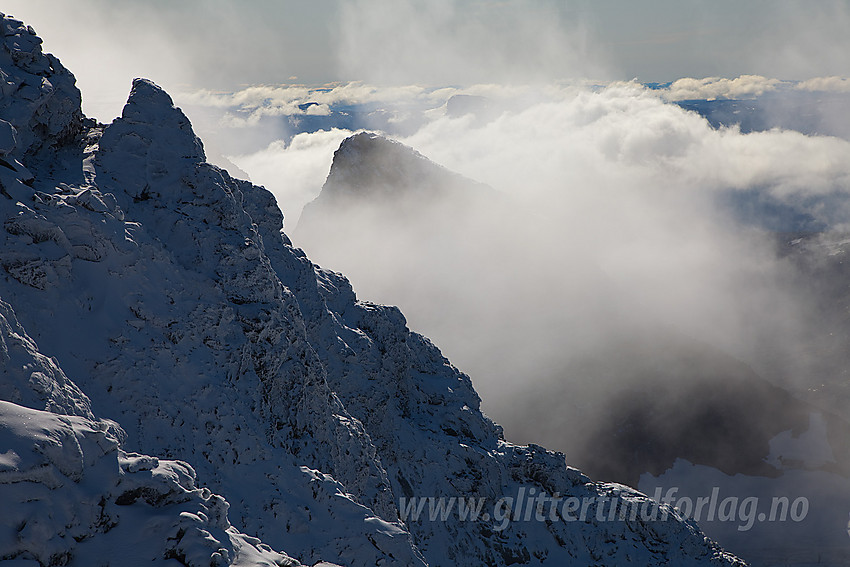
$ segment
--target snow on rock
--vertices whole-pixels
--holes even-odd
[[[186,565],[295,565],[299,563],[233,528],[227,519],[228,504],[224,499],[196,485],[196,472],[186,463],[125,452],[121,445],[126,436],[116,423],[94,417],[88,399],[38,347],[19,324],[11,307],[0,299],[0,393],[11,401],[0,401],[0,496],[4,513],[0,521],[0,561],[35,561],[34,565],[81,565],[103,564],[120,559],[121,565],[168,563],[174,558]],[[47,411],[24,406],[44,407]]]
[[[132,200],[139,201],[154,198],[160,201],[177,195],[165,196],[157,193],[156,188],[165,187],[172,188],[182,186],[178,171],[171,171],[168,166],[174,163],[199,164],[206,162],[202,144],[195,135],[187,118],[173,103],[168,94],[148,80],[136,78],[121,117],[115,120],[106,130],[100,142],[102,147],[108,147],[110,152],[99,154],[98,159],[102,169],[115,174],[113,178],[101,182],[120,184],[120,194],[126,193]]]
[[[149,400],[158,413],[140,421],[149,432],[159,420],[168,430],[189,420],[178,407],[188,399],[198,399],[197,441],[189,447],[209,447],[201,457],[208,462],[210,476],[221,477],[221,464],[247,467],[258,460],[271,462],[268,470],[253,468],[252,477],[275,486],[292,484],[279,469],[283,461],[328,473],[358,498],[342,498],[338,505],[360,515],[365,523],[375,513],[389,522],[398,519],[388,481],[364,429],[351,417],[327,385],[325,371],[303,334],[304,321],[294,294],[278,279],[263,249],[263,240],[242,205],[250,184],[233,180],[225,171],[203,162],[203,153],[183,113],[173,107],[170,97],[149,81],[136,80],[125,113],[104,131],[96,158],[97,184],[117,195],[131,218],[139,222],[137,240],[161,258],[162,270],[174,272],[176,282],[164,286],[159,274],[138,274],[136,281],[159,291],[156,295],[141,289],[129,307],[143,323],[136,331],[167,335],[159,356],[172,362],[146,361],[144,353],[123,346],[118,353],[122,361],[109,369],[108,378],[123,374],[137,382],[140,368],[155,362],[154,376],[170,366],[173,375],[182,377],[172,385],[182,390],[169,412],[141,382],[137,395]],[[274,492],[259,492],[245,497],[255,501],[250,507],[275,508]],[[309,483],[323,486],[331,502],[340,485],[310,478]],[[170,451],[185,451],[187,446],[162,437],[155,441]],[[256,525],[257,531],[276,543],[278,529]],[[380,554],[405,555],[390,541]],[[245,521],[252,526],[258,523],[256,513],[245,511]],[[313,545],[312,541],[299,537],[286,545]],[[210,441],[211,436],[227,438],[225,447]],[[183,361],[187,349],[196,349],[190,360]],[[179,316],[179,309],[191,309],[190,316]],[[396,531],[409,549],[404,530]],[[139,431],[140,440],[149,438],[147,431]]]
[[[321,365],[304,339],[296,301],[275,275],[262,251],[262,241],[241,206],[243,184],[203,161],[203,153],[183,114],[174,108],[168,95],[147,81],[136,81],[125,115],[100,133],[86,137],[92,184],[55,183],[53,178],[15,185],[16,199],[0,202],[6,220],[2,253],[10,296],[17,305],[29,305],[25,317],[44,346],[91,392],[102,412],[121,421],[137,448],[157,454],[178,455],[193,462],[208,484],[232,498],[239,525],[279,546],[293,549],[305,560],[350,556],[373,561],[392,556],[404,564],[422,564],[407,532],[399,524],[388,481],[367,435],[328,388]],[[340,531],[338,523],[360,526]],[[303,537],[311,520],[311,537]]]
[[[187,463],[156,459],[122,451],[117,439],[102,427],[102,423],[85,417],[62,416],[0,401],[0,495],[4,511],[0,524],[0,560],[34,560],[39,565],[91,565],[115,562],[124,565],[172,564],[175,559],[184,565],[203,567],[232,565],[259,566],[297,565],[296,561],[233,529],[227,518],[228,506],[224,499],[196,485],[195,473]]]
[[[399,498],[481,496],[489,505],[524,488],[585,498],[610,497],[653,502],[623,486],[597,484],[565,465],[563,456],[535,446],[519,447],[503,442],[500,429],[482,414],[470,379],[453,367],[427,338],[410,331],[398,309],[359,302],[345,277],[316,267],[282,232],[282,215],[270,193],[205,162],[203,149],[184,114],[150,81],[136,80],[123,115],[106,127],[84,121],[86,131],[57,149],[70,164],[59,168],[19,150],[10,168],[1,167],[0,295],[15,309],[20,325],[86,393],[96,414],[119,421],[127,435],[122,450],[114,433],[100,429],[87,416],[58,418],[8,406],[10,447],[32,433],[14,425],[29,415],[56,447],[49,456],[3,453],[2,464],[15,474],[45,474],[53,489],[37,483],[9,485],[9,497],[32,500],[29,490],[48,490],[57,503],[84,502],[82,509],[37,532],[23,559],[62,558],[71,544],[49,532],[77,535],[102,530],[100,502],[117,526],[88,543],[85,536],[72,552],[92,565],[111,550],[130,549],[138,563],[160,553],[185,563],[226,564],[249,556],[265,562],[263,545],[227,531],[223,501],[196,487],[195,476],[230,503],[229,518],[242,529],[307,564],[328,561],[343,565],[625,565],[731,565],[737,563],[691,525],[671,513],[666,521],[519,522],[499,532],[491,519],[400,520]],[[18,398],[41,409],[62,399],[61,373],[53,371],[54,387]],[[18,128],[19,140],[33,139],[32,125],[10,106],[0,107],[0,117]],[[14,369],[0,378],[19,385],[30,377]],[[23,511],[9,541],[24,518],[46,513],[35,505]],[[73,124],[79,107],[61,115]],[[162,458],[121,453],[130,449]]]
[[[0,369],[3,375],[3,399],[22,405],[60,414],[73,415],[94,419],[88,397],[72,382],[68,380],[63,371],[57,366],[56,361],[41,354],[32,340],[23,330],[9,305],[0,299]]]
[[[17,145],[16,132],[15,128],[8,122],[3,119],[0,123],[0,156],[5,156],[13,151]]]
[[[58,146],[76,136],[81,131],[81,95],[75,84],[75,78],[53,55],[42,53],[41,41],[32,28],[11,17],[3,16],[0,31],[2,35],[2,47],[0,56],[0,110],[5,120],[17,130],[17,145],[13,153],[17,157],[36,153],[45,148]],[[0,133],[0,141],[7,139],[8,132]],[[0,146],[8,148],[8,143],[4,141]]]

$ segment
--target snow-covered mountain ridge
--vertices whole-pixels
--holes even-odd
[[[2,325],[0,426],[3,503],[15,503],[0,525],[0,557],[49,564],[128,564],[177,561],[187,565],[263,564],[329,561],[344,565],[477,565],[540,564],[731,565],[737,562],[673,513],[665,521],[563,522],[521,522],[499,532],[493,519],[403,522],[396,507],[400,497],[478,496],[492,503],[523,488],[588,498],[615,493],[625,500],[645,498],[625,487],[597,484],[564,463],[564,455],[503,442],[500,429],[482,414],[469,378],[454,368],[426,338],[410,331],[398,309],[359,302],[345,277],[317,267],[282,233],[282,215],[270,193],[209,164],[187,118],[161,89],[147,80],[135,81],[122,117],[105,126],[83,118],[73,77],[54,57],[42,54],[38,37],[19,21],[3,17],[0,184]]]

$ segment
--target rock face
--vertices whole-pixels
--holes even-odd
[[[227,517],[228,502],[196,484],[196,473],[189,464],[127,452],[121,447],[126,435],[115,422],[97,419],[92,413],[89,400],[56,366],[54,361],[44,356],[18,322],[10,306],[0,300],[0,371],[4,394],[16,402],[0,401],[0,492],[4,513],[0,531],[0,559],[32,560],[41,565],[87,565],[113,562],[124,565],[165,564],[176,558],[185,565],[262,565],[267,566],[298,565],[296,561],[233,529]]]
[[[448,217],[469,214],[480,199],[489,202],[498,200],[498,194],[491,188],[439,166],[411,148],[373,133],[362,132],[345,139],[335,153],[331,170],[319,196],[305,207],[298,224],[298,237],[306,241],[321,239],[324,233],[349,234],[362,222],[375,222],[405,225],[410,221],[422,222],[434,217]]]
[[[42,55],[31,30],[6,18],[6,54],[3,75],[45,79],[36,100],[24,87],[3,95],[0,118],[16,128],[17,144],[0,169],[0,266],[2,353],[0,422],[2,478],[3,502],[16,502],[15,512],[0,520],[0,559],[31,559],[43,564],[136,563],[175,559],[188,565],[291,564],[288,555],[308,564],[329,560],[343,565],[479,565],[541,564],[730,565],[737,563],[674,512],[623,486],[598,484],[565,465],[562,454],[505,443],[500,429],[482,414],[469,378],[454,368],[426,338],[410,331],[398,309],[358,301],[346,278],[316,266],[282,234],[282,216],[271,194],[205,162],[203,147],[185,116],[161,89],[149,81],[136,80],[122,116],[106,127],[82,120],[72,76],[53,57]],[[533,492],[588,499],[592,505],[584,522],[518,520],[505,527],[488,513],[476,517],[416,518],[398,504],[417,497],[480,498],[489,511],[503,498]],[[601,508],[609,500],[643,503],[656,521],[639,517],[608,521]],[[50,166],[38,154],[51,150],[78,161],[61,168]],[[51,506],[36,503],[30,491],[49,491]],[[230,522],[286,555],[235,531]]]
[[[13,18],[4,16],[2,22],[2,48],[0,52],[0,109],[4,118],[17,132],[17,144],[12,152],[18,157],[35,154],[46,149],[59,146],[77,136],[82,128],[81,95],[75,84],[74,76],[52,55],[42,53],[41,46],[42,41],[32,28]],[[8,127],[0,125],[0,153],[8,147]]]
[[[367,196],[373,198],[409,198],[411,192],[419,192],[424,200],[431,200],[442,192],[453,191],[473,191],[477,189],[483,192],[489,190],[486,186],[474,182],[437,165],[411,148],[373,133],[362,132],[345,139],[334,155],[334,163],[322,192],[317,202],[331,202],[336,199],[362,199]]]

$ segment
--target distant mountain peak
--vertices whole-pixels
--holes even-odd
[[[450,176],[457,176],[428,159],[414,149],[401,143],[370,132],[360,132],[344,140],[336,151],[325,186],[329,192],[344,192],[348,194],[396,194],[411,188],[416,184],[438,172]]]
[[[318,197],[306,205],[299,221],[298,232],[336,230],[341,227],[325,226],[328,222],[327,211],[349,213],[361,212],[402,222],[414,218],[425,219],[428,215],[454,216],[460,211],[478,207],[483,203],[492,203],[501,196],[490,187],[454,172],[429,159],[413,148],[402,143],[372,132],[360,132],[345,139],[336,150],[328,176]]]

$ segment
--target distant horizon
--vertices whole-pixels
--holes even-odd
[[[513,0],[496,3],[474,0],[341,2],[329,0],[308,3],[222,0],[214,5],[196,0],[181,3],[87,0],[71,4],[54,0],[8,0],[3,10],[30,25],[45,39],[44,51],[59,54],[64,65],[75,73],[84,98],[84,110],[104,121],[127,96],[133,77],[148,77],[171,93],[204,89],[232,92],[249,85],[268,84],[320,85],[355,81],[380,85],[464,85],[487,83],[547,83],[586,79],[602,82],[636,80],[641,83],[666,83],[682,78],[760,76],[785,80],[801,80],[829,76],[850,77],[850,36],[850,1],[832,0],[814,3],[797,0],[695,3],[654,0],[638,5],[607,0],[523,3]]]

